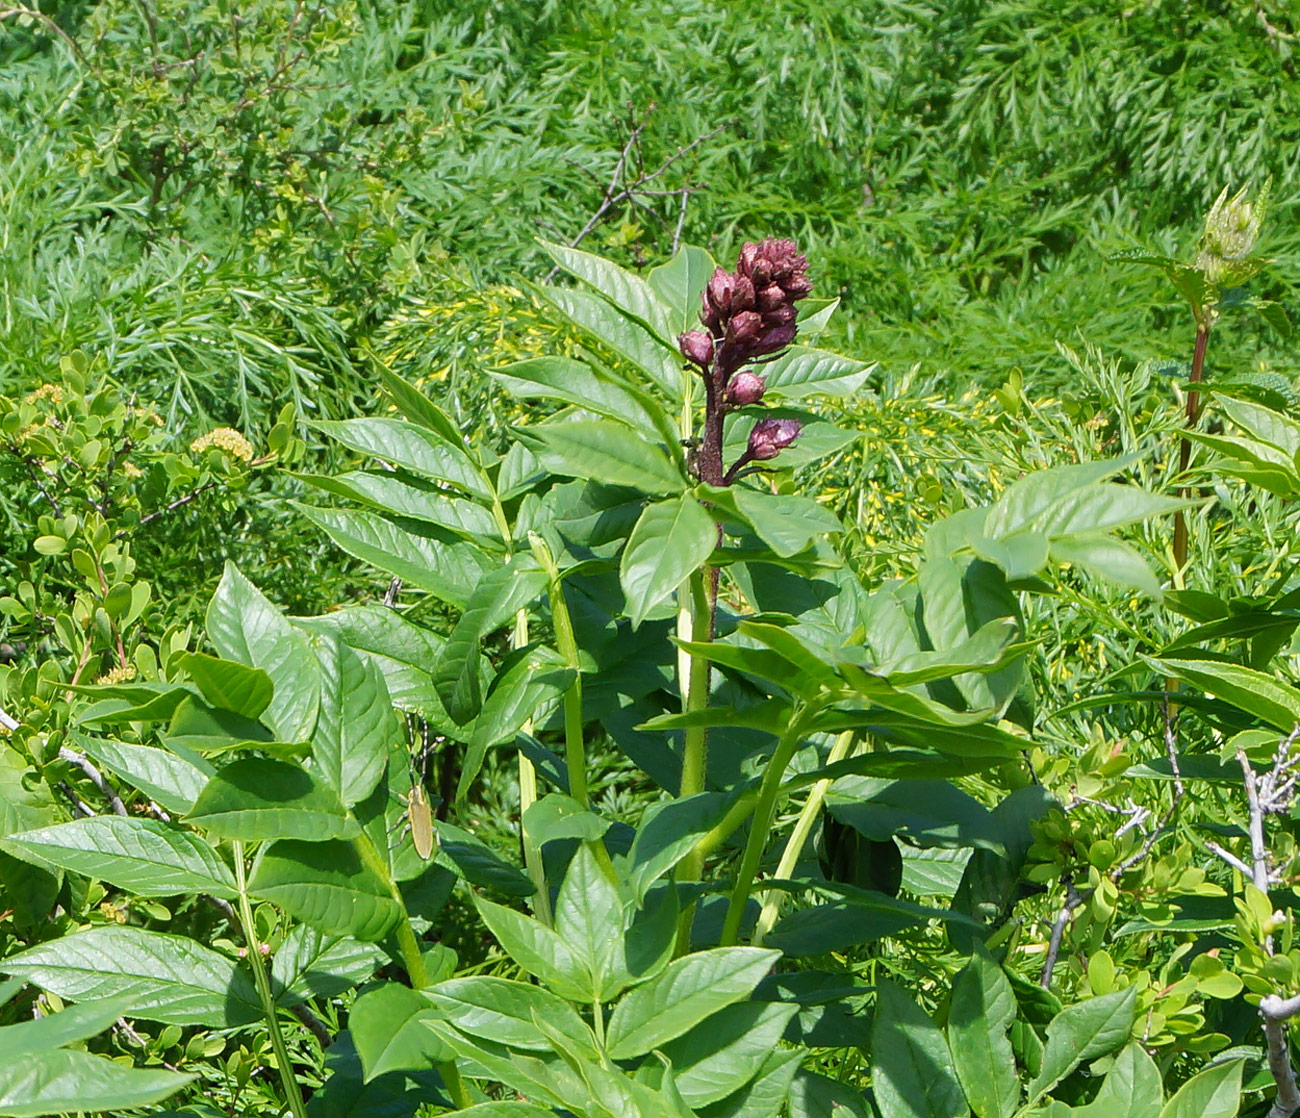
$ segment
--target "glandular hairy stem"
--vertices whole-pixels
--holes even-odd
[[[262,954],[247,889],[243,842],[234,842],[233,847],[238,893],[240,922],[246,947],[246,954],[253,972],[255,985],[269,1032],[279,1075],[290,1111],[295,1118],[306,1118],[306,1107],[278,1020],[278,1013]]]
[[[788,879],[792,877],[806,843],[819,815],[827,792],[832,782],[831,778],[823,778],[813,786],[787,843],[776,870],[777,879]],[[753,946],[761,946],[766,936],[775,924],[780,905],[780,894],[772,889],[767,894],[757,921],[752,940]],[[838,736],[827,759],[828,765],[832,765],[848,756],[854,740],[854,731],[844,731]]]

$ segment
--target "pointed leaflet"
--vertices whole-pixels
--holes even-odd
[[[1082,534],[1051,541],[1050,556],[1055,561],[1080,567],[1098,579],[1126,589],[1137,590],[1152,597],[1159,597],[1161,591],[1160,582],[1145,559],[1138,550],[1126,543],[1108,536]]]
[[[224,839],[256,841],[287,837],[321,841],[334,838],[354,838],[360,827],[346,812],[337,793],[307,771],[291,763],[261,758],[249,758],[229,764],[210,780],[186,820]]]
[[[607,1036],[609,1055],[617,1060],[642,1055],[679,1036],[721,1008],[747,998],[779,956],[779,952],[755,948],[730,947],[699,952],[676,960],[655,978],[631,990],[617,1006],[610,1018]]]
[[[317,632],[311,639],[321,672],[321,704],[316,728],[312,738],[311,766],[348,808],[366,797],[382,776],[389,751],[403,737],[380,669],[370,659],[364,659],[333,634]]]
[[[427,990],[427,995],[445,1019],[467,1034],[525,1050],[551,1051],[551,1041],[540,1032],[534,1022],[534,1013],[592,1058],[598,1058],[593,1035],[567,1002],[546,990],[534,985],[486,976],[468,976],[443,982]]]
[[[647,278],[650,286],[672,313],[671,328],[673,338],[683,332],[697,327],[702,294],[717,265],[707,250],[690,245],[683,245],[669,261],[652,269]]]
[[[82,1001],[111,996],[131,998],[131,1015],[165,1023],[202,1025],[211,1028],[245,1025],[261,1018],[260,1002],[249,978],[231,960],[183,937],[120,926],[108,926],[64,936],[5,958],[4,972],[24,979],[67,1000]]]
[[[585,966],[562,937],[549,927],[514,910],[476,897],[475,903],[484,922],[507,954],[528,973],[539,979],[556,993],[572,1001],[589,1000],[589,978]]]
[[[303,637],[236,567],[228,561],[221,581],[206,614],[208,638],[222,656],[265,671],[274,686],[274,693],[264,717],[281,741],[307,741],[316,722],[320,693],[319,670]]]
[[[940,1030],[903,990],[889,980],[877,982],[878,997],[872,1035],[873,1086],[877,1105],[883,1118],[963,1118],[970,1113],[963,1096],[949,1050]]]
[[[461,445],[453,444],[431,430],[397,419],[367,417],[338,421],[315,421],[312,425],[352,449],[409,470],[424,477],[447,483],[485,502],[492,501],[492,490],[485,477]]]
[[[957,1077],[977,1118],[1011,1118],[1019,1098],[1019,1084],[1014,1054],[1006,1032],[1017,1016],[1017,1006],[1011,986],[1002,970],[980,945],[957,977],[953,986],[947,1032],[948,1043]]]
[[[267,672],[228,659],[224,660],[204,654],[188,652],[178,657],[179,664],[189,675],[205,699],[214,706],[229,710],[251,719],[257,719],[269,705],[273,697],[273,683]]]
[[[1087,1106],[1071,1109],[1070,1118],[1148,1118],[1159,1113],[1163,1096],[1163,1090],[1160,1072],[1151,1058],[1136,1042],[1130,1042],[1117,1056],[1106,1076],[1096,1097]],[[1201,1118],[1202,1112],[1199,1108],[1184,1118]],[[1235,1105],[1230,1114],[1236,1115]]]
[[[759,1072],[768,1056],[777,1049],[789,1020],[800,1010],[796,1004],[744,1002],[722,1008],[686,1034],[664,1045],[662,1051],[673,1067],[678,1089],[691,1107],[698,1107],[719,1101],[746,1084]]]
[[[131,999],[119,997],[81,1003],[35,1019],[0,1027],[0,1050],[8,1058],[58,1047],[90,1038],[104,1031],[131,1009]]]
[[[553,243],[542,242],[542,247],[562,267],[606,297],[622,312],[649,327],[666,347],[670,347],[676,335],[674,317],[651,285],[636,275],[601,257]]]
[[[1164,675],[1171,675],[1195,686],[1286,733],[1290,732],[1300,721],[1300,692],[1270,675],[1230,663],[1202,660],[1159,659],[1142,657],[1152,668]]]
[[[335,476],[298,474],[298,478],[324,491],[357,501],[391,517],[404,517],[429,523],[499,551],[502,546],[500,529],[490,510],[471,500],[452,496],[438,489],[439,483],[412,479],[392,472],[352,471]]]
[[[625,424],[635,429],[664,431],[669,421],[662,409],[652,398],[642,396],[611,375],[601,376],[590,364],[565,357],[550,356],[529,359],[491,371],[490,375],[514,395],[524,399],[537,398],[556,399]],[[628,329],[637,329],[620,317],[619,322]],[[668,356],[661,346],[654,345],[659,355]],[[580,293],[564,292],[570,296]]]
[[[422,993],[397,983],[390,982],[363,993],[355,1002],[349,1014],[348,1025],[361,1062],[366,1083],[387,1071],[416,1071],[426,1069],[453,1058],[453,1054],[434,1032],[423,1025],[425,1021],[438,1018],[439,1014]]]
[[[291,930],[273,956],[271,978],[278,1006],[289,1007],[313,997],[325,997],[339,994],[368,980],[384,956],[375,945],[361,943],[349,937],[330,936],[300,923]]]
[[[1040,1069],[1028,1088],[1029,1103],[1035,1102],[1083,1062],[1108,1054],[1128,1038],[1134,1019],[1136,999],[1136,986],[1126,990],[1088,999],[1065,1008],[1048,1024],[1047,1037]]]
[[[78,736],[78,745],[96,761],[138,789],[169,812],[182,816],[189,811],[214,771],[202,758],[186,759],[169,750],[110,739],[84,737]]]
[[[552,423],[543,426],[516,429],[516,435],[531,449],[542,466],[555,474],[592,480],[605,484],[632,487],[651,494],[676,494],[686,487],[685,480],[664,452],[624,425],[611,420],[595,420]]]
[[[209,843],[180,828],[151,819],[108,815],[93,816],[46,828],[18,833],[0,841],[0,847],[19,858],[34,854],[39,860],[147,897],[168,896],[197,891],[229,899],[236,897],[235,880],[230,870]]]
[[[433,680],[445,709],[457,723],[462,725],[479,715],[482,699],[479,683],[481,666],[480,645],[485,637],[514,617],[516,613],[544,592],[548,579],[530,554],[515,555],[510,563],[483,576],[474,590],[464,612],[453,629],[432,669]]]
[[[7,1060],[0,1067],[0,1115],[4,1118],[46,1118],[50,1114],[103,1111],[117,1112],[150,1106],[161,1101],[192,1082],[195,1076],[160,1070],[141,1070],[125,1067],[112,1060],[73,1050],[52,1050],[26,1054],[21,1060]]]
[[[627,612],[634,625],[639,625],[655,607],[673,595],[677,589],[711,554],[717,542],[718,528],[709,513],[690,495],[649,505],[639,518],[624,549],[620,563],[620,579],[627,601]]]
[[[1212,1066],[1199,1073],[1182,1086],[1160,1112],[1159,1118],[1236,1118],[1241,1100],[1241,1081],[1243,1061],[1238,1059]]]
[[[795,345],[764,367],[768,394],[793,399],[815,395],[848,396],[857,391],[875,369],[875,365],[828,352]]]
[[[622,957],[622,938],[625,922],[624,908],[617,891],[598,865],[588,846],[581,845],[571,860],[557,898],[555,912],[555,929],[590,974],[590,987],[584,1001],[610,1001],[631,982]]]

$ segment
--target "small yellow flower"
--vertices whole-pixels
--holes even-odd
[[[34,404],[47,399],[56,405],[62,404],[65,397],[63,386],[47,383],[42,385],[25,398],[25,403]]]
[[[253,458],[253,447],[242,434],[232,428],[220,427],[195,439],[190,446],[192,452],[201,453],[215,446],[232,457],[247,462]]]
[[[136,668],[131,663],[114,667],[96,679],[96,683],[102,685],[113,685],[132,681],[136,676]]]
[[[126,477],[134,479],[143,476],[143,471],[133,463],[127,462],[123,464],[123,473]]]

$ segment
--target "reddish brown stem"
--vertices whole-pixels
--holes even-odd
[[[1182,573],[1187,565],[1189,543],[1187,526],[1184,512],[1180,510],[1175,513],[1174,538],[1174,549],[1175,569]],[[1194,386],[1202,381],[1209,330],[1209,321],[1200,321],[1198,325],[1191,371],[1189,379]],[[1188,392],[1185,413],[1185,427],[1190,430],[1196,426],[1200,415],[1200,393],[1193,388]],[[1189,467],[1191,451],[1191,440],[1184,435],[1180,440],[1179,455],[1179,477],[1185,475]],[[1178,497],[1186,498],[1190,491],[1185,485],[1178,490]]]

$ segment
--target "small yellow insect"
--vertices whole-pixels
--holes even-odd
[[[437,841],[433,826],[433,816],[431,806],[422,782],[417,780],[413,783],[407,798],[407,814],[414,848],[421,859],[427,861],[432,857]]]

